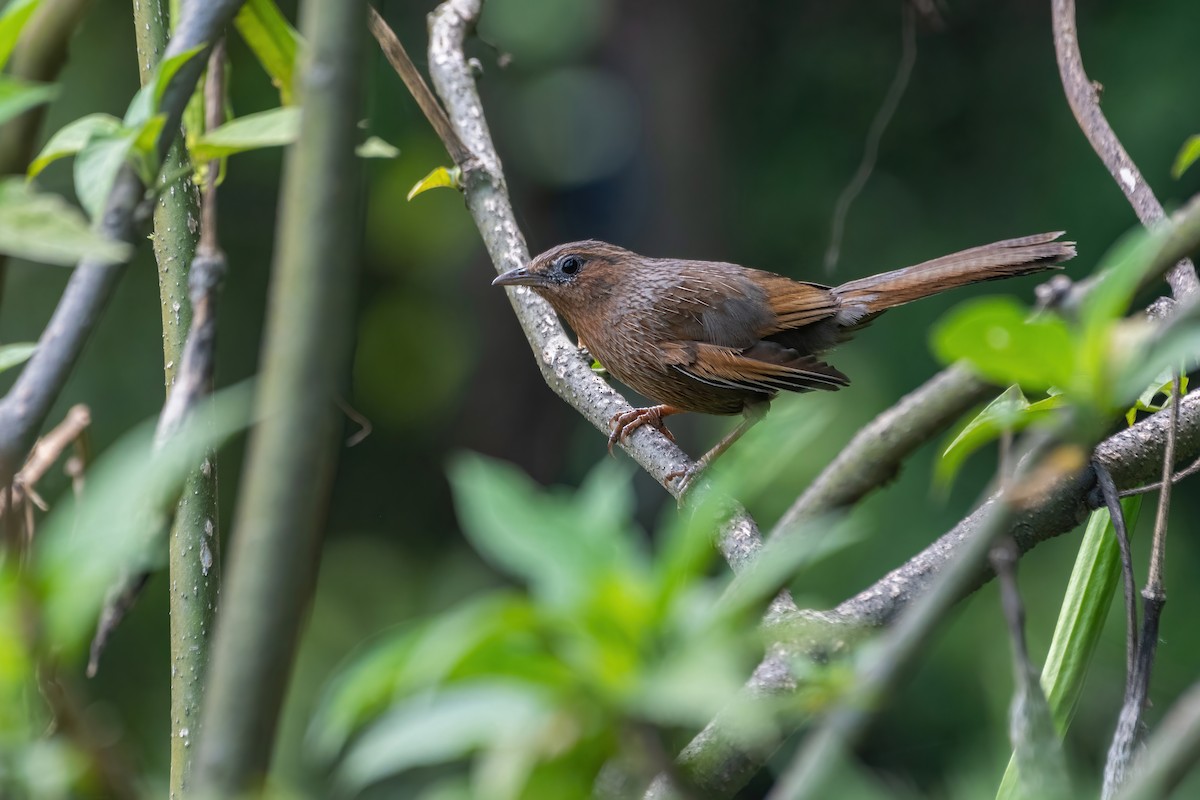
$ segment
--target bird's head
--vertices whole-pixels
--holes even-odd
[[[494,279],[493,285],[508,286],[528,286],[551,302],[556,309],[566,313],[600,301],[611,294],[614,286],[624,272],[627,265],[635,263],[639,257],[628,250],[597,240],[588,240],[558,245],[533,258],[526,266],[508,271]]]

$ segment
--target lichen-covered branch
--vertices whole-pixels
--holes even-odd
[[[431,14],[429,60],[432,81],[443,103],[455,135],[472,157],[460,164],[465,200],[497,273],[527,264],[531,255],[516,222],[500,162],[489,131],[473,75],[464,54],[464,39],[480,13],[482,0],[446,0]],[[631,408],[628,402],[596,373],[564,331],[552,307],[526,287],[509,288],[508,296],[547,384],[602,433],[609,433],[612,416]],[[693,463],[679,447],[646,425],[620,444],[632,458],[670,492],[678,497],[681,485],[666,478],[687,469]],[[754,520],[741,508],[731,504],[729,519],[718,534],[718,546],[731,566],[737,570],[761,549],[761,536]],[[790,597],[785,592],[774,604],[773,613],[795,608]],[[443,142],[453,152],[454,142]]]
[[[1074,0],[1052,0],[1053,36],[1060,75],[1069,105],[1081,129],[1143,224],[1150,228],[1164,220],[1164,211],[1149,185],[1120,142],[1100,108],[1098,89],[1085,73],[1079,45]],[[1190,259],[1182,258],[1166,275],[1176,300],[1200,288],[1195,269]]]
[[[796,682],[789,665],[795,660],[809,658],[813,649],[825,652],[839,649],[863,630],[887,626],[916,600],[926,594],[934,580],[990,520],[997,500],[995,496],[920,553],[855,596],[826,611],[801,611],[777,621],[773,631],[785,639],[772,647],[745,687],[750,696],[792,691]],[[1090,469],[1056,485],[1035,503],[1022,509],[1009,519],[1006,526],[1022,554],[1050,539],[1074,529],[1102,501],[1095,489],[1095,476]],[[720,797],[728,797],[745,784],[770,756],[771,747],[748,750],[730,735],[718,718],[703,729],[681,753],[680,759],[693,781]],[[1137,486],[1153,478],[1160,471],[1170,423],[1170,411],[1161,412],[1103,441],[1096,447],[1092,458],[1111,470],[1118,487]],[[1200,389],[1181,400],[1176,443],[1178,464],[1185,464],[1200,454]],[[992,576],[986,566],[980,566],[961,587],[963,595],[974,591]],[[657,800],[674,796],[671,784],[660,778],[646,795]]]

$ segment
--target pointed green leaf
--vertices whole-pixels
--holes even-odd
[[[244,115],[208,132],[197,140],[193,149],[193,156],[200,161],[223,157],[251,150],[288,145],[296,140],[300,129],[301,111],[299,107],[292,106]]]
[[[606,462],[595,468],[575,494],[542,489],[515,466],[465,452],[452,460],[448,471],[463,532],[481,554],[505,570],[529,583],[536,597],[552,604],[570,603],[594,591],[598,582],[614,574],[633,575],[644,566],[630,527],[632,503],[628,476]]]
[[[192,145],[193,158],[201,162],[230,156],[235,154],[264,148],[286,146],[295,142],[300,132],[302,108],[296,106],[287,106],[244,115],[206,133],[195,140]],[[399,153],[398,149],[376,137],[370,137],[355,150],[360,157],[371,158],[395,158]]]
[[[35,351],[37,347],[36,343],[16,343],[12,344],[0,346],[0,372],[5,371],[26,361]]]
[[[62,265],[74,265],[85,256],[93,256],[116,262],[126,261],[133,254],[127,243],[108,240],[91,230],[80,211],[57,195],[36,193],[26,181],[17,176],[0,180],[0,252],[38,262]]]
[[[461,170],[457,167],[449,167],[439,166],[415,184],[406,197],[409,202],[419,194],[434,188],[444,187],[457,189],[461,190]]]
[[[0,13],[0,70],[6,65],[26,24],[40,4],[41,0],[11,0]]]
[[[0,76],[0,125],[32,108],[52,100],[57,96],[59,89],[57,85],[23,81],[7,76]]]
[[[107,199],[118,174],[132,148],[136,133],[121,131],[114,135],[100,135],[92,137],[74,160],[74,182],[78,198],[91,219],[96,220],[102,216]]]
[[[59,159],[77,154],[93,136],[113,136],[123,129],[120,120],[110,115],[97,113],[82,117],[66,125],[53,135],[31,163],[27,172],[29,178],[35,177],[48,165]]]
[[[166,122],[166,114],[157,113],[141,125],[132,135],[130,153],[132,162],[144,184],[149,187],[154,184],[161,167],[158,148],[158,143]]]
[[[1054,395],[1034,403],[1029,403],[1019,386],[1013,385],[990,403],[964,427],[944,450],[936,468],[936,480],[945,486],[951,482],[967,458],[982,446],[998,438],[1007,431],[1015,433],[1051,415],[1056,410],[1065,406],[1066,402],[1062,395]]]
[[[1180,151],[1177,155],[1171,170],[1171,174],[1175,179],[1179,179],[1188,168],[1200,158],[1200,134],[1189,136],[1185,142]]]
[[[147,82],[135,95],[126,112],[124,122],[127,127],[140,127],[158,112],[162,97],[172,80],[181,68],[207,48],[203,45],[198,45],[162,61],[156,67],[153,79]]]
[[[234,22],[236,28],[279,91],[281,104],[288,106],[295,102],[293,85],[294,81],[296,53],[301,40],[297,31],[290,25],[273,0],[247,0],[235,17]]]

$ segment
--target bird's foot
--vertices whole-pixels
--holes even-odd
[[[664,404],[645,408],[636,408],[614,415],[609,422],[613,427],[608,440],[608,450],[611,455],[615,443],[623,442],[636,430],[644,425],[648,425],[654,428],[671,441],[675,442],[675,438],[664,423],[663,418],[671,414],[680,413],[679,409]]]
[[[704,461],[694,461],[686,468],[669,472],[663,478],[662,484],[669,489],[672,482],[678,481],[677,497],[681,508],[686,494],[693,484],[695,479],[709,466]]]

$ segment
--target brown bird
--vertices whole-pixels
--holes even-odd
[[[1075,255],[1074,243],[1057,241],[1062,231],[997,242],[831,287],[729,263],[650,258],[595,239],[559,245],[535,257],[527,266],[503,273],[492,284],[529,287],[547,300],[577,334],[581,343],[614,376],[658,405],[615,414],[608,448],[645,424],[674,439],[662,420],[669,415],[686,412],[726,415],[744,414],[747,418],[697,463],[703,469],[765,414],[769,401],[781,391],[837,390],[849,384],[847,376],[817,357],[850,337],[887,309],[965,285],[1047,270]]]

